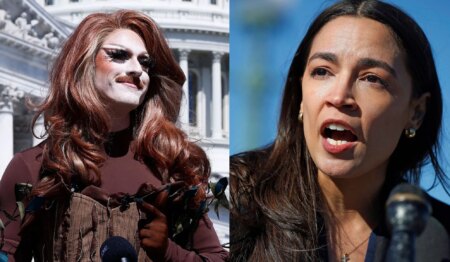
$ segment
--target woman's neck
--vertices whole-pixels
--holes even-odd
[[[380,198],[380,193],[384,183],[384,171],[352,178],[340,179],[334,178],[319,172],[318,180],[325,200],[325,208],[329,211],[324,213],[324,220],[328,235],[328,252],[330,261],[341,261],[346,253],[353,261],[363,261],[367,250],[368,240],[373,230],[379,223],[382,218],[382,204]]]
[[[379,194],[384,183],[385,173],[384,168],[383,172],[375,172],[351,178],[335,178],[322,173],[319,170],[318,178],[319,184],[322,190],[323,195],[326,201],[327,206],[333,215],[340,219],[350,219],[354,217],[362,216],[368,218],[373,216],[374,211],[378,211],[380,205]]]
[[[127,154],[129,150],[131,142],[132,142],[133,138],[132,128],[128,128],[115,132],[113,132],[109,133],[108,138],[104,145],[105,153],[110,157],[121,157]]]
[[[123,114],[118,114],[112,113],[110,117],[110,132],[115,132],[123,130],[129,127],[130,125],[130,117],[129,113]]]

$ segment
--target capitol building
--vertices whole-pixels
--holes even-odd
[[[47,91],[49,69],[61,43],[66,39],[81,20],[92,12],[112,12],[119,9],[131,9],[141,11],[155,20],[162,29],[180,66],[187,76],[187,80],[183,88],[185,94],[178,123],[207,153],[211,162],[213,180],[228,176],[229,168],[229,0],[42,0],[0,0],[0,169],[0,177],[15,153],[37,144],[41,141],[33,137],[30,128],[33,111],[27,104],[28,99],[37,100],[44,97]],[[222,243],[229,243],[229,216],[227,210],[221,210],[219,217],[210,211],[210,216]],[[38,120],[34,133],[43,133],[43,120]]]

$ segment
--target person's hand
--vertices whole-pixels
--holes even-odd
[[[148,257],[155,261],[164,261],[164,257],[168,246],[168,229],[166,215],[161,211],[165,210],[169,191],[165,190],[159,193],[153,205],[149,203],[145,202],[141,202],[138,206],[141,210],[147,214],[147,217],[152,218],[146,220],[139,229],[139,234],[141,247],[146,251]]]

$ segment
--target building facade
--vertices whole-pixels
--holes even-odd
[[[90,13],[99,12],[112,12],[119,9],[132,9],[145,13],[155,20],[162,29],[176,58],[188,78],[183,88],[184,94],[180,117],[178,123],[188,134],[190,138],[198,143],[206,152],[211,162],[213,180],[228,176],[229,164],[229,91],[228,83],[229,75],[229,0],[129,0],[125,1],[115,0],[0,0],[0,88],[0,148],[5,149],[0,151],[0,177],[14,153],[39,143],[40,139],[34,138],[31,134],[30,125],[33,114],[31,107],[27,105],[29,101],[38,101],[45,96],[48,85],[48,70],[52,60],[57,53],[59,44],[64,41],[81,20]],[[228,219],[228,212],[220,209],[220,216],[210,213],[221,241],[225,243],[229,240]],[[40,135],[43,131],[42,121],[38,120],[34,132]]]

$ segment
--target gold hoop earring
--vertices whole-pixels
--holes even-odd
[[[303,120],[303,113],[304,112],[300,111],[298,117],[298,119],[302,124]]]
[[[404,132],[406,136],[406,137],[411,138],[415,137],[416,133],[416,129],[414,128],[407,128],[407,130],[406,128]]]

